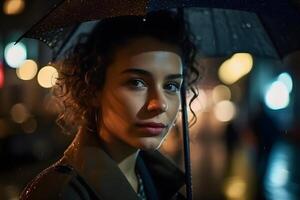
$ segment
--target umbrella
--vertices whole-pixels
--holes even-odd
[[[239,34],[234,34],[228,30],[228,35],[233,38],[246,35],[246,37],[242,43],[246,43],[250,36],[256,35],[255,31],[250,33],[246,30],[252,30],[259,26],[263,26],[268,35],[260,36],[257,40],[261,43],[255,43],[256,46],[251,50],[254,54],[272,56],[277,53],[282,57],[292,52],[300,49],[300,15],[294,6],[289,1],[277,0],[201,0],[137,0],[72,0],[74,1],[64,0],[54,6],[52,10],[21,37],[18,41],[24,37],[34,38],[44,42],[58,53],[63,49],[73,35],[78,30],[80,23],[95,20],[111,17],[127,15],[143,15],[149,12],[164,9],[180,8],[186,17],[193,23],[194,31],[199,32],[207,30],[198,24],[199,20],[194,19],[198,17],[208,16],[208,20],[205,24],[215,24],[211,29],[213,34],[208,33],[208,35],[215,35],[212,41],[216,46],[223,46],[216,42],[219,41],[224,42],[218,36],[219,32],[214,28],[235,21],[238,28],[241,19],[245,19],[244,28],[239,28]],[[187,193],[187,198],[192,199],[191,173],[190,168],[188,128],[186,106],[185,84],[184,83],[181,91],[184,144],[185,162]],[[241,11],[256,13],[254,17],[247,12],[240,16],[234,12],[229,12],[229,10],[243,10]],[[229,46],[234,46],[233,51],[242,51],[238,46],[229,44]],[[215,20],[216,17],[226,19],[222,21]],[[199,44],[204,40],[202,38],[198,38]],[[228,9],[226,10],[217,10],[211,8]],[[262,46],[267,47],[265,50],[261,50]],[[276,51],[272,50],[273,44]],[[296,1],[294,5],[298,5]]]
[[[196,31],[205,39],[200,47],[209,46],[218,47],[222,47],[227,50],[208,50],[207,55],[228,55],[229,52],[247,51],[259,56],[276,58],[278,53],[280,59],[290,53],[300,49],[300,5],[299,0],[204,0],[141,0],[137,1],[133,0],[116,0],[112,1],[106,0],[76,0],[70,1],[64,0],[54,6],[52,10],[20,38],[27,37],[37,39],[42,41],[57,52],[64,46],[64,41],[66,41],[81,22],[95,20],[103,18],[126,15],[142,15],[148,12],[162,9],[181,8],[189,8],[193,7],[200,8],[209,8],[202,14],[196,9],[186,9],[189,17],[193,19],[197,17],[202,20],[190,20],[192,23],[191,27],[199,27]],[[229,44],[225,44],[223,35],[227,33],[226,41],[238,41],[240,46]],[[227,23],[234,30],[239,30],[239,34],[223,29]],[[259,34],[262,36],[256,37],[261,30],[266,30],[267,35]],[[203,24],[211,24],[212,26],[208,27],[201,29]],[[238,12],[232,12],[232,10],[246,11],[242,13]],[[211,32],[205,32],[207,28],[211,28]],[[210,8],[227,9],[225,10],[208,9]],[[209,42],[208,45],[204,45],[204,41]],[[209,39],[212,35],[216,39]],[[254,41],[258,41],[253,44],[250,43]],[[222,36],[217,35],[222,32]],[[262,46],[266,48],[261,50]]]

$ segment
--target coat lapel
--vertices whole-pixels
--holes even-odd
[[[147,168],[156,188],[157,188],[157,192],[159,197],[159,199],[171,199],[179,190],[184,184],[184,173],[172,163],[158,151],[141,151],[140,154],[145,164],[146,169]]]
[[[98,138],[90,133],[79,132],[70,147],[65,151],[64,156],[60,162],[62,164],[67,164],[72,166],[77,172],[87,183],[98,194],[101,199],[108,200],[117,200],[122,199],[139,200],[135,192],[115,162],[105,153],[97,142]]]
[[[98,136],[96,134],[79,132],[69,147],[65,152],[63,157],[59,162],[59,164],[64,164],[71,165],[86,182],[98,195],[100,199],[109,200],[117,200],[122,199],[139,200],[137,195],[119,168],[117,164],[101,147]],[[151,199],[170,199],[180,188],[184,183],[184,174],[167,159],[157,151],[149,152],[141,151],[138,157],[137,166],[140,171],[143,180],[146,188],[147,196]]]

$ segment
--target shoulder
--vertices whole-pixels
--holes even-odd
[[[81,199],[90,199],[84,186],[80,183],[78,181],[76,174],[70,166],[64,165],[58,165],[54,164],[48,168],[43,171],[29,183],[23,191],[20,197],[21,200],[30,200],[41,199],[45,200],[62,199],[70,199],[74,200]]]

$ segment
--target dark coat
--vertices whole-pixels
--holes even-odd
[[[78,133],[77,137],[66,151],[62,159],[42,172],[34,179],[28,185],[21,194],[20,200],[28,199],[47,200],[62,199],[79,200],[122,200],[138,200],[137,195],[119,168],[116,162],[111,159],[108,155],[101,147],[97,141],[96,136],[87,136],[91,134]],[[158,200],[181,199],[184,197],[177,192],[184,185],[184,175],[179,169],[157,151],[151,152],[141,151],[138,156],[136,166],[140,173],[148,200]]]

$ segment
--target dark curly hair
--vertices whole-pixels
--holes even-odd
[[[198,95],[198,91],[195,86],[200,74],[196,67],[196,47],[192,40],[192,36],[187,25],[177,13],[172,11],[160,11],[151,13],[144,16],[125,16],[105,19],[100,21],[95,27],[91,33],[80,35],[76,44],[71,47],[67,52],[63,60],[57,64],[59,73],[59,77],[53,90],[54,94],[59,100],[63,108],[57,120],[58,124],[67,132],[74,132],[83,127],[91,131],[97,130],[96,118],[98,110],[94,105],[92,101],[96,98],[97,92],[102,89],[105,82],[107,68],[114,59],[114,55],[120,46],[125,45],[133,39],[146,36],[152,37],[161,41],[175,46],[179,49],[183,63],[187,67],[186,76],[188,89],[193,92],[193,97],[189,103],[191,112],[193,113],[193,117],[192,121],[196,122],[196,116],[191,107],[191,103]]]

